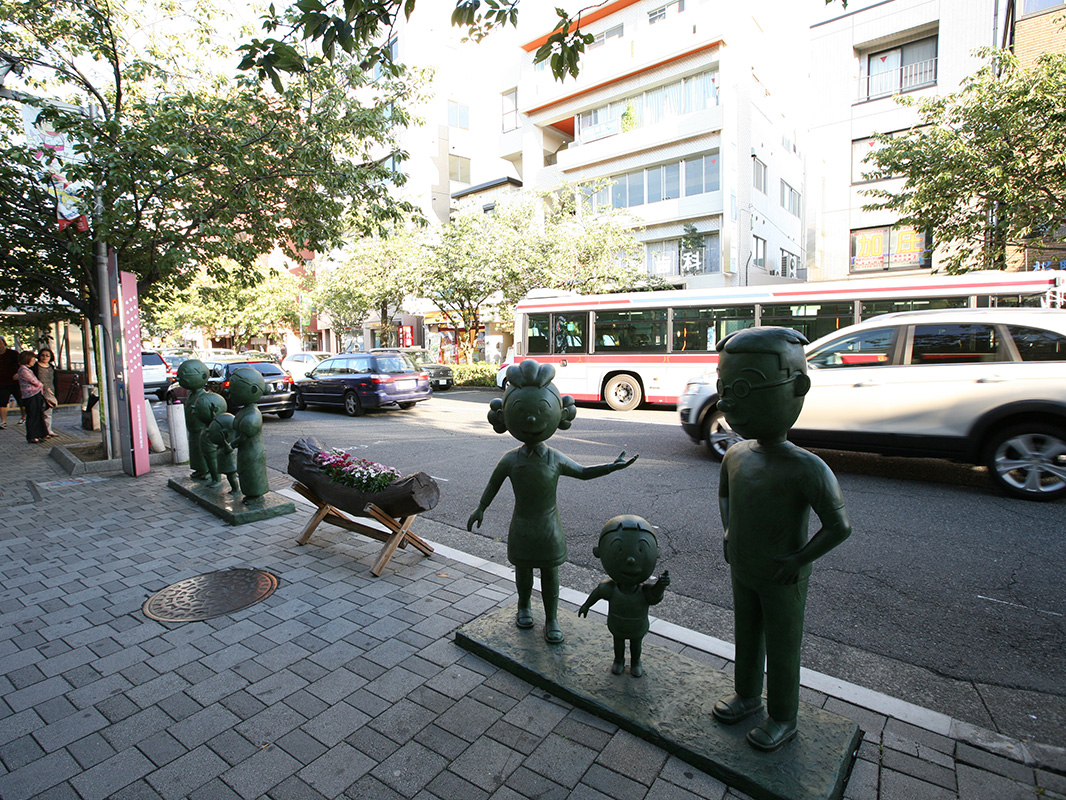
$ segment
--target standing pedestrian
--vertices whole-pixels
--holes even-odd
[[[52,428],[52,418],[53,410],[58,404],[56,393],[56,376],[53,351],[49,348],[41,348],[37,354],[37,363],[34,369],[34,373],[43,386],[44,407],[43,412],[43,420],[47,438],[57,437]]]
[[[13,396],[21,409],[22,406],[17,372],[19,368],[18,352],[7,347],[6,339],[0,336],[0,429],[6,428],[8,405],[12,396]],[[25,416],[24,408],[21,413]]]
[[[34,374],[32,368],[36,362],[36,357],[32,351],[27,350],[20,353],[18,359],[20,365],[17,373],[24,411],[26,415],[26,438],[29,443],[38,443],[46,437],[43,414],[44,398],[43,385]]]

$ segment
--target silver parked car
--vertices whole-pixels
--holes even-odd
[[[1050,500],[1066,496],[1066,310],[995,308],[906,312],[877,316],[819,339],[806,348],[812,386],[789,440],[806,447],[873,452],[896,456],[939,457],[988,466],[993,482],[1009,495],[1032,500]],[[712,372],[689,381],[678,405],[682,427],[694,441],[706,443],[717,460],[736,439],[717,407],[716,375]]]

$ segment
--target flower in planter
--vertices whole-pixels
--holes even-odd
[[[320,452],[314,456],[314,461],[333,482],[354,488],[367,493],[381,492],[401,476],[398,470],[334,449],[329,452]]]

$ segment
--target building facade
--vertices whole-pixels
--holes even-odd
[[[817,109],[811,109],[809,126],[807,232],[808,272],[811,280],[826,280],[884,274],[891,271],[926,273],[938,266],[937,245],[926,231],[898,225],[890,212],[862,210],[870,200],[863,192],[872,187],[892,189],[895,181],[868,182],[864,160],[875,144],[874,133],[889,134],[911,128],[918,120],[916,111],[895,102],[900,93],[918,98],[955,92],[964,78],[985,63],[974,54],[975,48],[998,45],[1007,4],[991,0],[882,0],[878,2],[851,2],[846,12],[834,5],[811,28],[810,86],[818,91]]]
[[[804,177],[795,124],[782,116],[763,74],[754,67],[753,58],[771,49],[769,29],[778,3],[762,4],[763,25],[746,10],[704,0],[615,0],[582,15],[582,30],[595,36],[583,55],[579,76],[558,82],[544,63],[534,65],[534,56],[552,29],[547,23],[531,37],[529,24],[522,28],[527,35],[512,83],[501,89],[500,155],[513,164],[525,186],[549,191],[565,184],[590,187],[589,209],[625,208],[635,220],[634,234],[643,245],[648,271],[684,287],[727,286],[802,278],[806,260],[802,225]]]

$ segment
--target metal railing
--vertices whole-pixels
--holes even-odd
[[[937,59],[935,58],[904,65],[896,69],[873,75],[860,76],[858,95],[860,101],[880,98],[926,86],[935,85],[937,78]]]

